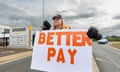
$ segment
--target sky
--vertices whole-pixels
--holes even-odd
[[[91,26],[94,26],[100,29],[109,27],[114,26],[118,24],[120,24],[120,0],[44,0],[45,4],[45,17],[51,18],[53,15],[57,14],[61,14],[63,16],[65,23],[73,27],[74,28],[83,28],[83,29],[87,28]],[[0,2],[4,3],[9,5],[20,9],[24,11],[28,14],[32,16],[41,16],[42,18],[43,6],[43,0],[0,0]]]

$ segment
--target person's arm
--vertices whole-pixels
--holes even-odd
[[[51,29],[51,25],[46,19],[43,23],[43,27],[42,30],[50,30]]]

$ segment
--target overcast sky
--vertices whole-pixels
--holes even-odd
[[[47,17],[51,17],[56,14],[58,13],[62,15],[65,21],[65,23],[69,24],[74,28],[87,28],[91,26],[94,26],[98,28],[104,28],[117,25],[118,24],[120,24],[120,0],[45,0],[43,1],[45,1],[45,16]],[[35,16],[42,16],[42,10],[43,12],[42,6],[42,2],[43,0],[5,0],[0,0],[0,2],[2,2],[10,5],[14,7],[19,8],[23,10],[30,15]]]

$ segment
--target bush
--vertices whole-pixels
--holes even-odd
[[[120,36],[110,36],[112,37],[107,37],[108,41],[120,41]]]

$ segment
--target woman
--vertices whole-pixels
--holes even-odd
[[[70,26],[66,26],[63,21],[63,19],[61,15],[57,14],[58,15],[53,16],[52,20],[53,18],[53,25],[52,29],[54,30],[59,29],[71,29],[71,27]]]

